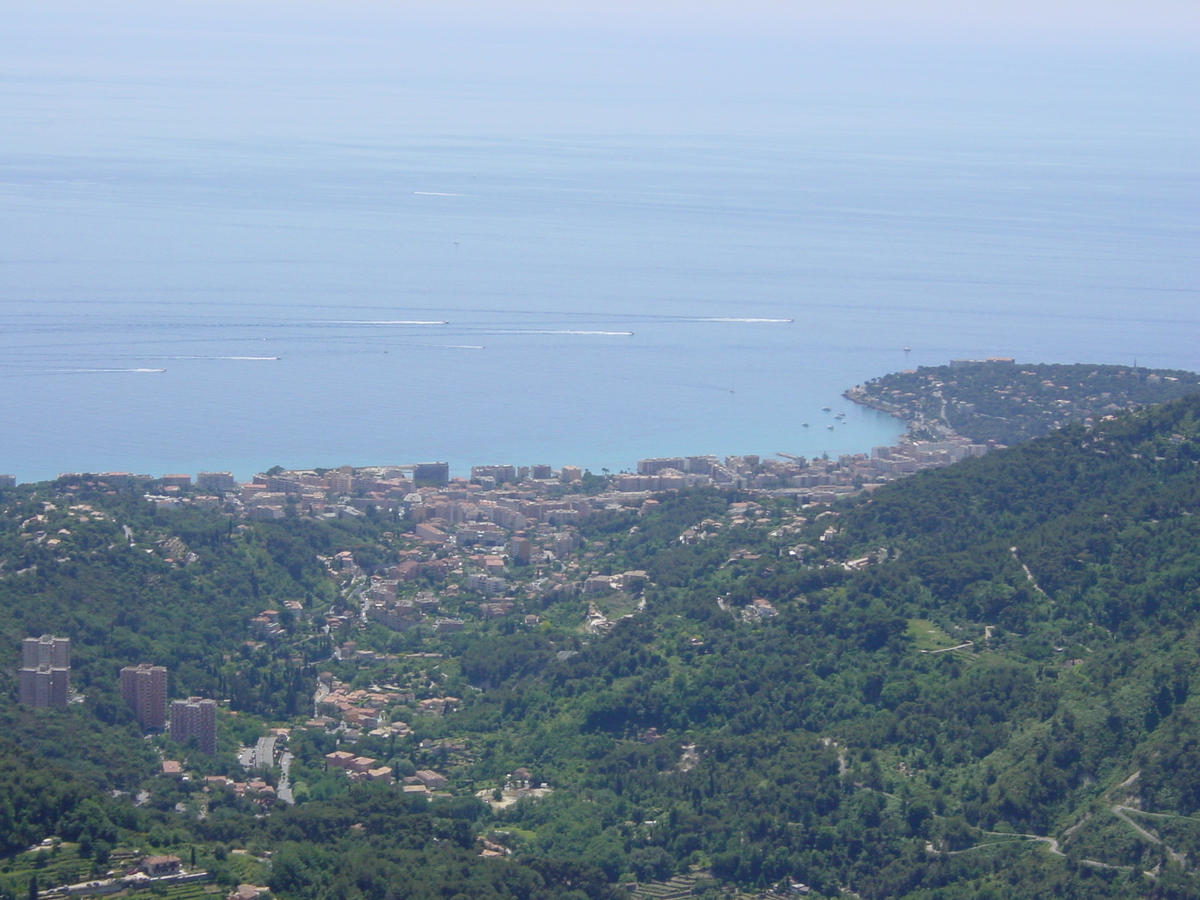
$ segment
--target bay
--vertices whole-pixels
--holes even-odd
[[[1196,54],[1175,42],[1034,42],[941,36],[774,33],[767,18],[722,35],[639,20],[606,31],[569,18],[479,24],[377,8],[353,18],[318,3],[290,20],[255,4],[201,16],[136,7],[67,17],[58,6],[3,25],[0,164],[0,468],[28,481],[71,471],[187,472],[232,469],[240,478],[269,467],[450,461],[456,474],[493,461],[630,469],[639,457],[706,453],[846,454],[895,439],[898,422],[840,400],[843,388],[895,369],[981,356],[1197,368]],[[825,405],[848,414],[831,432]]]

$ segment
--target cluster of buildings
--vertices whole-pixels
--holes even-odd
[[[157,493],[147,494],[147,499],[161,507],[188,505],[203,508],[231,508],[246,518],[257,520],[280,519],[292,512],[312,518],[352,518],[373,511],[396,517],[412,517],[419,525],[427,519],[443,518],[453,523],[465,521],[460,511],[426,502],[430,496],[442,495],[442,499],[463,499],[452,495],[468,492],[472,498],[497,507],[472,521],[491,523],[508,530],[521,529],[531,513],[510,503],[492,503],[491,492],[498,491],[506,496],[516,488],[527,503],[537,500],[531,517],[563,524],[577,522],[593,510],[590,504],[551,499],[546,495],[579,484],[585,473],[577,466],[565,466],[556,471],[548,465],[523,466],[495,465],[473,467],[470,479],[450,479],[448,462],[410,465],[355,468],[346,466],[335,470],[291,470],[258,475],[248,483],[237,483],[230,472],[201,472],[193,483],[188,475],[171,475],[156,480],[160,486]],[[483,544],[495,538],[486,527],[475,540]],[[432,540],[439,539],[435,522],[425,529]]]
[[[407,723],[395,717],[399,714],[413,712],[422,715],[443,715],[458,709],[461,699],[438,692],[433,696],[418,701],[416,692],[391,685],[366,689],[355,689],[326,672],[319,676],[315,707],[318,715],[307,723],[307,727],[323,729],[337,728],[345,731],[352,741],[365,732],[374,737],[402,737],[413,733]],[[366,657],[358,654],[369,654],[370,659],[380,659],[378,655],[368,651],[355,652],[356,643],[351,641],[342,646],[339,653],[343,659],[361,659]],[[440,654],[429,654],[440,660]]]
[[[273,609],[266,609],[250,620],[250,626],[254,637],[260,640],[268,640],[281,637],[287,632],[282,621],[280,612]],[[297,617],[303,613],[303,604],[296,600],[289,600],[284,602],[284,607],[292,617]]]
[[[374,736],[408,735],[412,731],[405,722],[396,720],[389,722],[386,710],[397,705],[413,705],[416,701],[416,695],[411,691],[387,689],[353,689],[349,684],[335,680],[330,673],[323,673],[319,680],[317,711],[322,714],[323,718],[313,720],[309,725],[323,727],[339,723],[350,730],[370,732]]]
[[[636,474],[621,473],[614,477],[614,486],[621,491],[660,491],[707,485],[736,488],[771,488],[783,485],[791,471],[802,469],[802,463],[791,461],[786,463],[773,460],[762,460],[758,455],[728,456],[723,459],[710,455],[698,456],[651,458],[638,460]]]
[[[205,776],[204,780],[205,788],[209,790],[225,790],[232,791],[234,795],[240,798],[248,795],[252,795],[261,802],[269,804],[276,797],[276,789],[261,778],[250,778],[245,781],[239,781],[223,776],[217,776]]]
[[[784,493],[809,502],[828,502],[904,475],[988,453],[994,447],[952,437],[938,442],[905,441],[897,445],[831,459],[692,456],[641,459],[634,472],[611,476],[608,492],[587,496],[573,491],[585,474],[577,467],[486,465],[472,467],[470,480],[451,479],[447,462],[435,462],[389,467],[272,471],[242,485],[228,472],[170,475],[158,479],[162,492],[149,497],[157,503],[233,506],[249,518],[278,519],[293,510],[312,518],[366,515],[371,508],[413,521],[415,538],[427,549],[406,551],[385,578],[375,578],[364,599],[364,618],[401,632],[428,623],[440,634],[462,629],[463,620],[440,613],[438,597],[426,590],[410,596],[409,582],[440,582],[455,572],[463,575],[462,587],[482,597],[481,617],[508,615],[511,570],[565,558],[582,543],[574,528],[598,510],[629,503],[630,496],[703,485]],[[172,737],[183,742],[195,736],[206,753],[215,750],[214,702],[196,698],[174,701],[167,716],[165,668],[142,665],[122,670],[121,691],[145,729],[171,728]],[[70,700],[70,639],[46,635],[24,640],[19,682],[20,702],[37,707],[62,706]],[[578,587],[586,593],[625,589],[638,572],[617,576],[583,576]],[[282,632],[278,612],[266,610],[250,624],[261,639]],[[359,574],[350,553],[327,561],[332,571],[351,576]],[[104,473],[104,480],[119,483],[136,478],[128,473]],[[15,478],[4,476],[0,487],[15,485]]]
[[[139,723],[145,730],[161,730],[168,727],[171,740],[184,745],[194,737],[200,750],[210,756],[216,753],[216,702],[211,699],[192,697],[172,701],[169,707],[170,715],[168,720],[167,685],[168,672],[165,667],[146,664],[122,668],[120,675],[120,685],[123,699],[132,708]]]
[[[195,697],[171,701],[168,708],[168,670],[162,666],[141,664],[124,667],[120,673],[120,688],[123,699],[133,711],[138,722],[146,730],[162,730],[168,728],[172,740],[183,744],[195,738],[201,751],[209,755],[216,753],[216,704],[214,700]],[[25,638],[22,644],[22,665],[19,671],[19,700],[22,704],[38,708],[66,706],[70,699],[70,677],[71,659],[70,638],[47,635]]]
[[[899,475],[913,474],[924,469],[946,466],[970,457],[983,456],[998,446],[994,443],[978,444],[961,438],[937,442],[911,442],[899,445],[872,448],[870,463],[872,469],[882,474]]]
[[[462,587],[484,599],[479,614],[486,618],[509,614],[512,570],[564,559],[582,543],[575,527],[599,510],[627,504],[632,496],[703,485],[789,494],[807,502],[829,502],[902,476],[987,453],[994,447],[953,437],[938,442],[904,441],[897,445],[831,459],[692,456],[639,459],[635,472],[612,475],[608,492],[587,496],[573,491],[585,474],[577,467],[486,465],[472,467],[470,480],[452,479],[445,461],[388,467],[274,471],[240,485],[230,472],[167,475],[160,479],[161,493],[149,496],[155,503],[233,506],[249,518],[276,519],[293,512],[315,518],[365,515],[372,509],[413,521],[415,537],[426,550],[407,550],[385,578],[375,578],[364,599],[364,618],[401,632],[425,623],[441,634],[462,629],[463,619],[440,614],[438,597],[426,590],[411,596],[410,582],[439,583],[455,572],[463,575]],[[175,740],[197,738],[206,753],[215,746],[212,702],[194,698],[172,702],[170,718],[166,711],[166,671],[162,667],[138,666],[122,671],[122,692],[145,729],[171,728]],[[70,698],[70,640],[46,635],[24,641],[20,683],[20,702],[33,706],[64,706]],[[582,575],[578,588],[586,593],[628,589],[625,582],[638,573],[616,576]],[[250,624],[260,639],[282,632],[278,612],[266,610]],[[328,560],[332,572],[353,576],[360,574],[350,553]],[[104,473],[104,480],[118,483],[136,478],[126,473]]]
[[[665,491],[701,485],[792,494],[808,502],[828,502],[876,483],[930,468],[948,465],[971,456],[981,456],[998,446],[993,443],[975,444],[964,438],[951,436],[940,442],[907,440],[893,446],[873,448],[871,454],[842,455],[835,460],[786,456],[782,459],[763,459],[754,455],[726,457],[723,461],[711,456],[642,459],[637,464],[637,474],[614,475],[613,484],[619,491]]]
[[[390,784],[395,782],[392,767],[380,764],[377,759],[359,756],[347,751],[338,751],[326,754],[324,758],[328,767],[337,768],[343,770],[351,781],[379,781]]]
[[[549,464],[541,464],[530,466],[514,466],[505,464],[476,466],[471,469],[471,481],[486,487],[494,487],[504,484],[520,483],[529,480],[537,482],[547,482],[557,479],[568,484],[582,480],[583,470],[576,466],[564,466],[557,475]]]
[[[835,460],[812,460],[803,474],[791,478],[793,489],[785,492],[804,494],[804,499],[814,502],[827,502],[864,490],[869,491],[884,483],[928,469],[943,467],[970,457],[982,456],[1001,447],[993,442],[985,444],[974,443],[965,438],[952,436],[940,441],[905,440],[895,445],[874,447],[870,454],[841,455]]]
[[[591,574],[566,555],[583,545],[577,532],[543,526],[520,532],[492,552],[476,553],[470,541],[460,544],[463,533],[475,530],[471,522],[458,526],[445,525],[445,540],[427,541],[425,547],[402,552],[410,555],[405,562],[369,579],[362,589],[362,619],[404,633],[418,628],[438,635],[462,631],[467,623],[461,616],[469,609],[480,620],[496,619],[520,613],[526,626],[536,626],[540,621],[539,615],[522,613],[520,601],[574,593],[593,594],[639,590],[647,580],[644,570],[607,575]],[[415,570],[407,567],[416,559],[437,553],[435,558],[422,560],[415,571],[423,571],[427,582],[448,582],[432,590],[406,583],[405,573]],[[329,616],[326,623],[333,627],[350,622],[347,617]]]
[[[295,514],[318,519],[356,517],[373,512],[414,521],[419,538],[432,544],[450,543],[453,525],[456,543],[498,547],[535,522],[561,526],[578,524],[594,512],[632,493],[659,492],[706,485],[741,490],[783,491],[822,503],[862,486],[862,482],[884,480],[987,452],[989,448],[949,434],[937,444],[909,441],[891,448],[875,448],[869,458],[862,454],[841,457],[836,461],[779,454],[780,459],[750,455],[718,457],[707,455],[639,459],[635,471],[608,476],[606,493],[584,497],[580,491],[585,474],[579,466],[489,464],[472,467],[469,479],[451,478],[448,462],[433,462],[391,466],[272,471],[240,484],[230,472],[200,472],[194,480],[184,473],[158,478],[159,491],[146,497],[160,506],[190,505],[205,508],[228,508],[249,519],[272,520]],[[115,484],[139,477],[123,473],[106,473],[98,477]]]
[[[396,631],[406,631],[424,622],[428,616],[435,614],[439,611],[439,599],[430,591],[421,591],[411,598],[398,596],[397,592],[402,582],[395,578],[374,581],[365,593],[363,610],[367,619],[376,622]]]
[[[324,759],[328,767],[342,769],[351,781],[376,781],[392,784],[397,783],[392,767],[380,764],[376,759],[358,756],[348,751],[336,751],[325,755]],[[403,792],[410,794],[430,795],[434,792],[443,790],[449,783],[447,778],[434,770],[425,769],[416,771],[413,775],[399,779]]]
[[[274,471],[258,475],[248,483],[238,483],[231,472],[201,472],[193,483],[188,475],[171,475],[157,480],[161,486],[160,493],[148,495],[148,499],[162,507],[185,504],[207,508],[232,506],[249,519],[268,520],[283,518],[291,508],[310,516],[331,518],[361,516],[370,508],[391,512],[400,509],[409,495],[423,488],[437,488],[449,483],[449,463],[435,462],[409,465],[361,468],[344,467],[334,470],[308,470]]]

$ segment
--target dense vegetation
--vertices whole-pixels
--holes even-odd
[[[131,657],[170,664],[176,693],[206,689],[231,699],[224,746],[251,739],[266,721],[301,723],[317,671],[328,667],[361,685],[377,681],[402,662],[329,660],[332,636],[295,634],[278,644],[246,646],[246,621],[266,604],[299,597],[308,608],[335,608],[344,600],[318,558],[348,548],[388,555],[379,522],[317,523],[294,519],[240,526],[219,512],[157,513],[133,495],[75,487],[73,501],[51,500],[71,484],[7,492],[0,601],[9,648],[27,633],[70,633],[87,702],[65,710],[27,711],[6,700],[0,739],[0,832],[8,852],[55,833],[101,859],[109,847],[198,848],[199,862],[223,872],[230,846],[274,853],[264,874],[279,897],[611,898],[622,884],[703,872],[697,891],[761,889],[789,878],[828,898],[849,890],[869,899],[1200,897],[1200,438],[1200,398],[1190,397],[1134,414],[1105,415],[1009,450],[915,476],[837,508],[799,508],[791,498],[680,491],[587,521],[586,562],[604,571],[645,570],[648,581],[628,615],[600,636],[575,629],[585,611],[578,598],[547,596],[542,623],[527,626],[505,619],[419,645],[442,654],[420,674],[462,698],[457,712],[414,719],[412,736],[344,743],[341,734],[297,730],[291,744],[304,789],[293,808],[211,799],[197,818],[198,784],[165,786],[152,775],[157,758],[115,695],[116,671]],[[352,785],[321,763],[337,747],[386,759],[400,772],[433,765],[452,773],[452,797],[416,801],[385,785]],[[520,765],[551,792],[514,803],[493,803]],[[417,638],[370,628],[354,632],[360,646],[417,649]],[[141,806],[109,792],[148,785],[152,799]],[[180,540],[197,559],[180,566]]]

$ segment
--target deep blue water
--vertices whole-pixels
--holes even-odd
[[[840,400],[843,388],[895,369],[979,355],[1198,369],[1197,72],[1195,53],[1167,45],[975,43],[840,35],[836,41],[774,36],[762,22],[733,39],[632,29],[594,33],[577,23],[509,31],[391,13],[333,27],[333,6],[291,23],[227,11],[215,20],[38,14],[0,28],[0,391],[0,469],[32,481],[66,471],[190,472],[230,468],[242,478],[267,467],[450,460],[456,473],[489,461],[630,469],[638,457],[695,453],[858,452],[896,437],[896,422]],[[829,432],[824,405],[848,411],[847,424]]]

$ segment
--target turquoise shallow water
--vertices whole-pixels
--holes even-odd
[[[644,456],[699,453],[844,453],[893,440],[896,422],[840,400],[843,388],[894,369],[984,355],[1197,368],[1197,128],[1195,56],[1142,49],[964,47],[924,43],[681,39],[656,45],[647,35],[476,31],[439,21],[327,30],[262,21],[85,21],[47,16],[0,28],[12,52],[0,60],[0,112],[8,130],[0,146],[0,468],[28,481],[78,469],[159,473],[230,468],[243,477],[266,467],[450,460],[457,473],[484,462],[575,464],[619,471]],[[828,430],[825,405],[848,411],[846,425]]]

